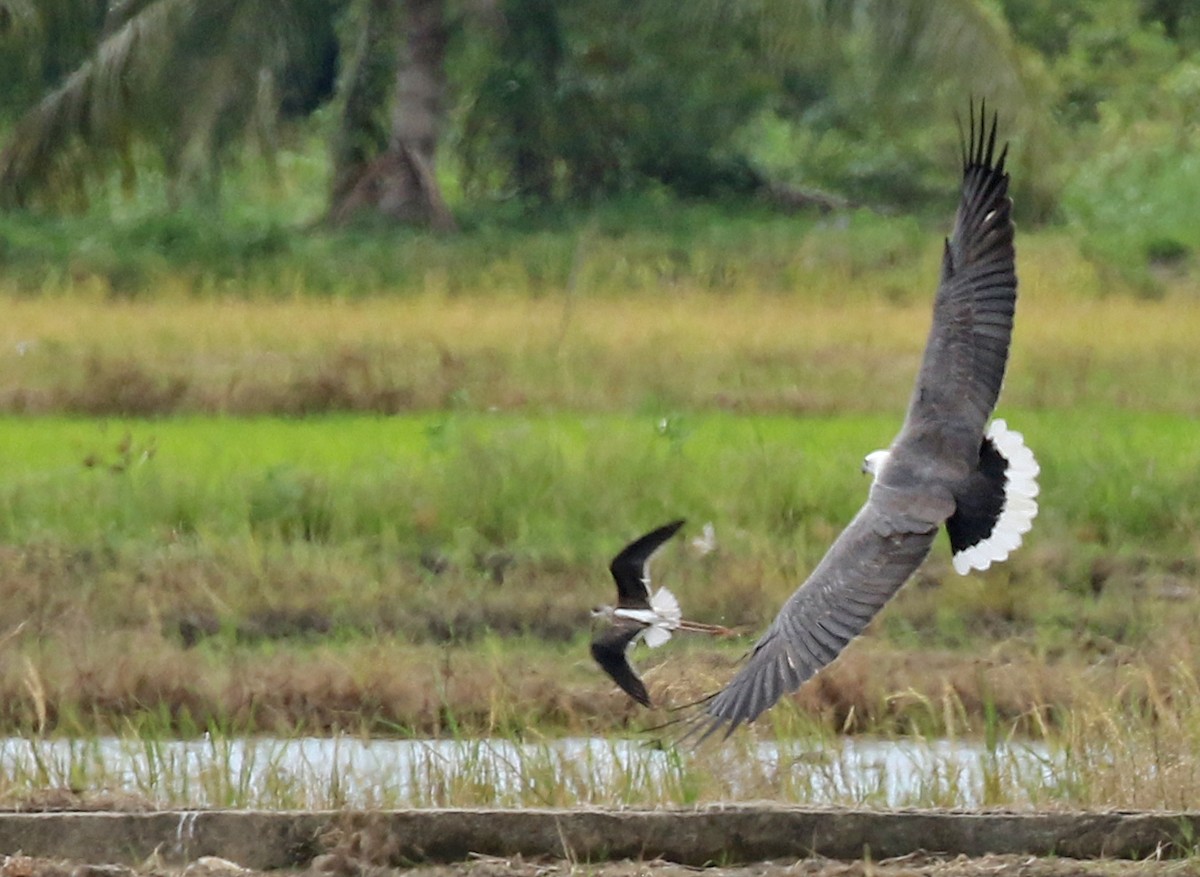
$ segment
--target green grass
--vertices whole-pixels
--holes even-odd
[[[172,249],[153,295],[120,297],[89,268],[48,275],[38,296],[9,289],[0,336],[0,464],[0,575],[8,585],[0,631],[29,621],[26,633],[2,646],[0,727],[88,732],[163,709],[178,732],[211,724],[230,729],[395,732],[594,731],[655,722],[633,711],[587,658],[584,610],[610,591],[604,564],[626,539],[677,515],[716,525],[721,552],[703,560],[675,546],[662,573],[695,616],[759,631],[850,518],[867,489],[858,464],[897,430],[927,329],[938,237],[909,252],[907,226],[890,230],[878,216],[792,231],[785,223],[733,222],[691,211],[657,231],[622,235],[619,225],[512,236],[493,248],[485,233],[437,243],[421,283],[361,297],[348,286],[333,298],[309,295],[303,257],[289,287],[273,275],[247,275],[202,295]],[[1098,664],[1114,686],[1129,665],[1153,682],[1193,660],[1187,607],[1194,599],[1198,463],[1192,435],[1200,371],[1200,310],[1183,285],[1154,303],[1105,294],[1093,268],[1061,234],[1033,234],[1021,238],[1021,305],[1001,414],[1026,433],[1043,463],[1043,512],[1023,551],[988,576],[952,577],[943,547],[860,642],[800,698],[824,728],[939,733],[948,691],[977,725],[991,707],[1027,734],[1077,701]],[[748,638],[713,648],[689,643],[643,658],[655,694],[676,704],[721,684]],[[577,269],[532,281],[568,237]],[[475,271],[479,295],[446,287],[444,271]],[[1137,681],[1121,697],[1138,704],[1146,685]],[[238,264],[263,267],[270,258],[233,255]]]
[[[355,737],[336,737],[334,760],[285,754],[300,748],[286,739],[230,737],[219,729],[189,742],[186,753],[170,739],[177,731],[169,714],[148,712],[122,728],[120,737],[55,740],[32,736],[0,745],[0,805],[32,809],[215,807],[291,809],[446,807],[690,806],[735,800],[762,800],[801,805],[933,807],[1187,809],[1200,787],[1200,761],[1196,760],[1198,687],[1192,675],[1167,679],[1141,708],[1114,712],[1108,691],[1096,691],[1073,706],[1035,751],[1017,739],[1006,721],[982,729],[970,726],[963,703],[952,697],[927,707],[945,713],[949,725],[941,731],[953,745],[965,731],[976,743],[974,754],[962,760],[934,752],[905,772],[880,760],[856,758],[850,742],[794,713],[772,713],[770,723],[788,727],[777,742],[778,758],[769,758],[756,736],[743,731],[727,741],[691,748],[642,746],[636,741],[597,741],[582,751],[572,741],[548,739],[528,728],[473,740],[449,728],[441,741],[416,741],[407,760],[376,749],[365,759],[350,758]],[[919,755],[927,741],[911,733],[901,742]]]
[[[879,769],[856,769],[838,739],[813,733],[782,744],[778,765],[762,757],[754,741],[743,737],[702,752],[621,745],[619,740],[579,752],[563,741],[459,740],[417,745],[412,759],[387,768],[390,758],[356,766],[347,758],[317,765],[284,757],[285,743],[273,740],[241,740],[246,757],[236,759],[230,739],[219,735],[191,744],[186,757],[159,736],[127,736],[116,741],[77,740],[66,746],[36,739],[0,752],[0,803],[36,803],[43,788],[89,790],[74,803],[91,804],[101,789],[127,806],[207,806],[288,809],[355,807],[537,806],[544,807],[693,805],[733,799],[769,799],[801,804],[838,805],[960,806],[967,801],[1014,806],[1069,800],[1033,759],[1020,760],[1001,746],[978,756],[991,762],[970,778],[950,759],[933,759],[935,767],[901,798],[887,789],[895,774]],[[990,768],[987,791],[981,781]]]
[[[92,420],[10,417],[1,428],[0,573],[9,584],[0,630],[28,622],[28,631],[7,643],[0,725],[88,730],[165,708],[181,731],[214,723],[239,728],[435,732],[535,727],[585,731],[654,719],[635,715],[586,657],[586,608],[610,595],[605,565],[624,541],[676,515],[690,518],[687,539],[712,520],[720,549],[699,558],[679,539],[659,562],[658,576],[679,594],[690,615],[758,631],[819,558],[866,495],[861,456],[890,440],[896,418],[880,416],[798,418],[695,414],[516,416],[459,412],[395,418]],[[1031,711],[1072,703],[1091,663],[1137,651],[1140,667],[1155,679],[1189,657],[1195,563],[1199,458],[1189,417],[1111,412],[1006,412],[1042,460],[1043,511],[1021,552],[986,576],[954,577],[943,546],[857,648],[827,673],[832,685],[808,705],[828,726],[935,733],[946,724],[921,703],[941,702],[948,679],[978,722],[989,697],[1005,717],[1036,733]],[[653,688],[678,704],[720,682],[749,640],[713,645],[688,642],[646,657]],[[999,662],[985,673],[969,668],[981,653]]]
[[[868,487],[858,468],[865,452],[890,442],[900,418],[881,414],[799,418],[668,412],[632,416],[475,414],[464,412],[393,417],[345,416],[314,419],[185,418],[164,420],[7,418],[0,429],[0,458],[7,464],[0,485],[0,538],[14,544],[45,538],[64,543],[155,544],[165,531],[201,539],[328,543],[333,546],[428,543],[450,552],[496,548],[581,562],[649,522],[677,513],[723,525],[728,549],[751,552],[762,544],[800,549],[805,564],[823,552],[828,530],[849,519]],[[1012,425],[1023,430],[1042,462],[1043,510],[1032,543],[1072,541],[1113,551],[1137,545],[1139,552],[1187,558],[1195,546],[1200,451],[1190,417],[1101,411],[1060,413],[1003,410]],[[306,513],[324,522],[312,532],[302,532]]]
[[[569,284],[605,294],[647,291],[681,281],[724,294],[745,289],[748,281],[765,290],[787,291],[802,283],[815,261],[858,272],[914,255],[923,241],[916,221],[885,221],[866,212],[856,215],[850,230],[814,218],[782,215],[753,204],[709,205],[648,197],[608,203],[588,212],[559,213],[517,221],[503,215],[477,222],[467,217],[465,235],[449,236],[387,228],[330,229],[275,215],[268,206],[242,214],[186,209],[166,214],[151,212],[116,219],[110,214],[51,218],[15,213],[0,217],[0,262],[5,268],[3,288],[24,295],[57,295],[68,289],[120,300],[159,299],[163,290],[203,297],[228,294],[283,300],[296,296],[355,298],[379,294],[433,293],[446,295],[511,294],[536,297],[557,293]],[[857,239],[873,246],[853,247]]]
[[[443,235],[389,226],[334,229],[321,224],[312,191],[325,191],[324,181],[305,181],[272,191],[252,175],[238,198],[215,208],[185,207],[168,213],[145,203],[105,203],[88,214],[62,217],[10,212],[0,216],[0,292],[23,297],[92,296],[116,301],[155,301],[166,296],[208,298],[227,296],[276,301],[304,298],[351,300],[387,295],[554,297],[569,288],[582,296],[675,295],[679,293],[802,295],[809,302],[837,303],[871,297],[894,304],[926,300],[936,280],[941,238],[950,231],[955,203],[950,199],[927,215],[895,216],[858,208],[824,216],[812,212],[784,213],[754,201],[697,202],[650,192],[569,209],[514,216],[503,204],[463,218],[463,234]],[[1168,191],[1183,166],[1185,192],[1195,188],[1193,162],[1147,160],[1116,198],[1106,187],[1126,171],[1108,169],[1094,182],[1082,173],[1069,194],[1070,229],[1021,226],[1017,240],[1021,270],[1040,261],[1048,248],[1056,281],[1069,280],[1074,292],[1095,296],[1131,293],[1145,298],[1149,280],[1158,299],[1186,285],[1195,243],[1187,218],[1188,199]]]

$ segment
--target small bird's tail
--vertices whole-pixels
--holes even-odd
[[[667,588],[663,587],[657,590],[649,599],[650,608],[664,620],[673,624],[681,619],[681,610],[677,599]]]
[[[735,634],[734,630],[720,625],[710,624],[685,620],[680,620],[678,629],[681,630],[708,634],[718,636],[730,636]]]

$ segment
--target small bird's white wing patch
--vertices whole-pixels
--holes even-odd
[[[679,627],[682,615],[677,599],[667,588],[661,588],[649,598],[650,609],[631,609],[617,608],[613,614],[619,618],[626,618],[646,626],[634,641],[641,640],[650,648],[656,648],[667,642],[671,637],[671,632]]]
[[[667,588],[661,588],[651,596],[649,601],[651,608],[650,613],[653,618],[641,637],[648,647],[655,648],[667,642],[671,637],[671,632],[679,627],[682,615],[677,599]]]
[[[665,621],[672,622],[677,626],[682,617],[682,613],[677,598],[664,586],[650,597],[650,605],[652,610],[657,613],[659,617]]]
[[[662,619],[660,614],[654,609],[629,609],[617,608],[613,613],[614,617],[628,619],[647,626],[652,624],[661,623]]]
[[[1037,479],[1041,469],[1032,452],[1025,444],[1021,433],[1008,429],[1005,419],[997,419],[989,425],[987,436],[1001,456],[1006,460],[1004,505],[990,535],[971,547],[954,555],[953,566],[957,573],[965,574],[972,569],[987,570],[992,563],[1005,560],[1021,543],[1023,535],[1029,531],[1038,512],[1037,498],[1039,491]]]
[[[654,625],[646,628],[643,632],[642,639],[649,648],[656,648],[667,642],[672,636],[670,629],[666,627]]]

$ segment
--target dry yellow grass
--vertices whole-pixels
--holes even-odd
[[[6,316],[0,335],[0,407],[13,411],[76,411],[92,413],[395,411],[457,406],[512,409],[529,406],[615,411],[655,403],[673,407],[798,412],[895,410],[907,396],[927,329],[938,262],[932,252],[917,266],[860,273],[824,271],[793,295],[759,295],[751,278],[732,294],[699,293],[684,280],[629,297],[590,292],[585,283],[555,298],[506,293],[450,297],[435,291],[408,297],[377,296],[353,301],[296,297],[282,301],[189,297],[167,291],[151,300],[116,302],[77,288],[62,296],[0,300]],[[1021,298],[1005,404],[1018,407],[1109,406],[1190,413],[1199,410],[1200,362],[1200,299],[1182,278],[1163,299],[1151,301],[1103,293],[1102,283],[1066,239],[1036,236],[1021,248]]]

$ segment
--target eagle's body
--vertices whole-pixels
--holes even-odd
[[[868,624],[926,558],[941,526],[949,532],[957,571],[986,567],[1016,548],[1036,513],[1037,464],[1020,437],[999,420],[987,429],[1004,378],[1016,301],[1014,235],[1004,149],[996,153],[996,120],[988,129],[982,111],[977,128],[973,109],[968,143],[964,144],[962,192],[953,230],[946,242],[931,329],[903,427],[888,449],[870,454],[863,466],[875,475],[867,501],[802,585],[790,596],[730,683],[704,702],[693,729],[703,736],[751,721],[832,661]]]

